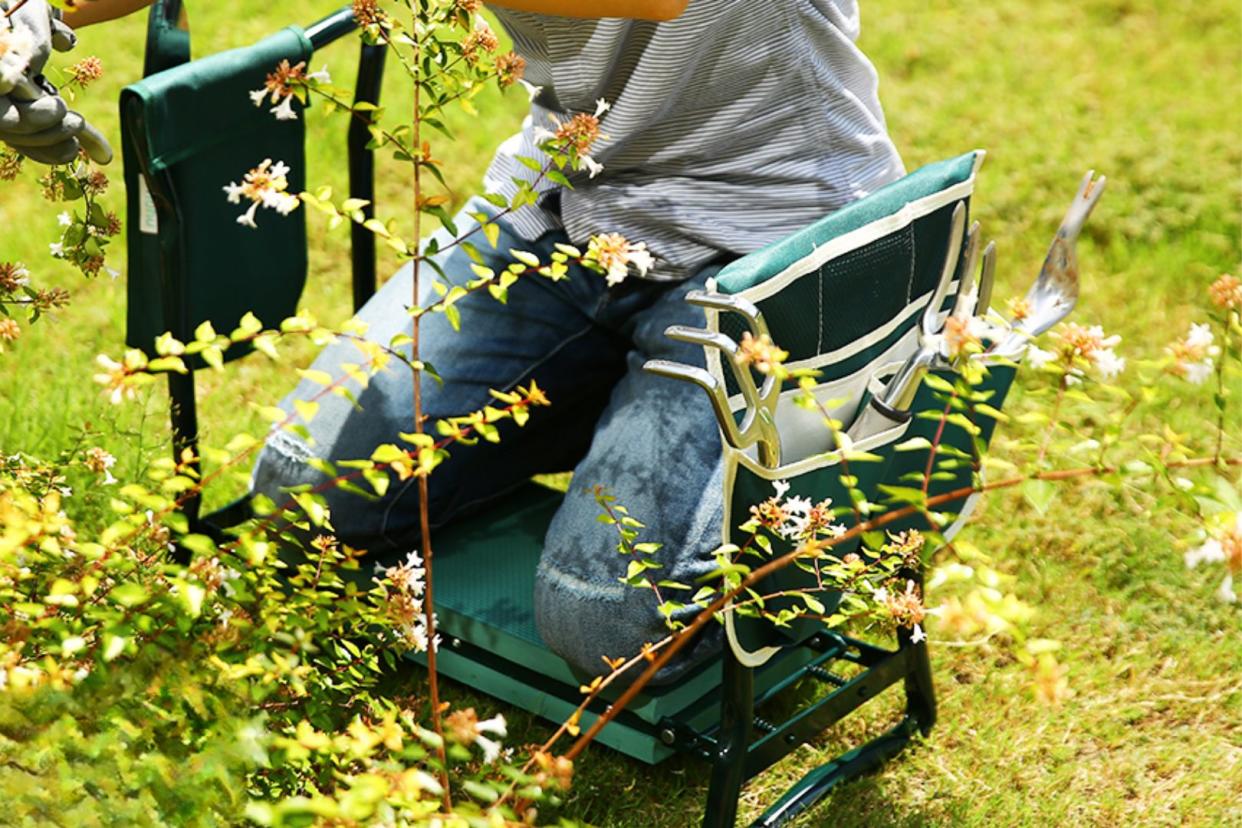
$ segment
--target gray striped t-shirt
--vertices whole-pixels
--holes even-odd
[[[860,24],[855,0],[691,0],[683,15],[667,23],[621,19],[575,19],[493,8],[527,63],[526,80],[542,88],[521,131],[501,145],[484,180],[488,192],[515,193],[512,176],[534,182],[537,174],[514,159],[515,154],[543,161],[534,134],[537,127],[555,129],[548,116],[594,110],[600,97],[612,104],[601,120],[604,135],[591,152],[605,169],[592,179],[584,171],[573,176],[574,189],[561,193],[559,219],[571,240],[583,244],[591,234],[613,232],[647,243],[657,261],[648,278],[681,279],[721,253],[746,254],[777,240],[901,175],[904,167],[888,135],[878,98],[876,70],[855,44]],[[529,205],[512,216],[516,231],[531,239],[558,225],[556,213]],[[557,187],[540,181],[540,191]]]

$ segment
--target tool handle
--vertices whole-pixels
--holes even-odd
[[[912,418],[912,412],[908,410],[899,410],[890,407],[877,397],[872,397],[847,431],[847,435],[852,441],[856,442],[880,432],[907,422]]]

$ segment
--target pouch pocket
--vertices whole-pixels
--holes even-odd
[[[858,524],[849,489],[842,478],[848,475],[858,479],[854,487],[873,499],[879,482],[886,479],[894,445],[904,437],[911,424],[907,421],[856,443],[853,451],[874,455],[874,459],[846,460],[840,452],[830,452],[772,469],[762,467],[743,452],[726,448],[724,542],[744,546],[750,538],[737,528],[751,517],[751,509],[775,495],[778,480],[789,485],[783,499],[804,498],[814,505],[831,498],[831,507],[838,511],[833,521],[849,529]],[[742,665],[757,666],[765,662],[782,647],[798,643],[824,627],[818,619],[798,618],[781,628],[764,618],[738,617],[732,612],[725,614],[726,633],[731,647]],[[796,590],[811,593],[823,604],[825,614],[833,612],[842,598],[837,590],[824,588],[818,574],[818,560],[810,559],[793,563],[763,579],[755,588],[761,596]],[[745,555],[741,561],[754,569],[797,548],[797,540],[764,532],[771,542],[770,556]],[[796,598],[778,597],[764,603],[766,612],[778,612],[802,603]],[[858,550],[860,539],[853,538],[832,548],[832,554],[839,557]]]

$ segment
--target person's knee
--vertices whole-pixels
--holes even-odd
[[[545,644],[576,668],[592,675],[606,672],[604,659],[632,655],[659,629],[652,629],[650,612],[626,592],[635,592],[602,569],[594,574],[577,567],[565,568],[555,544],[550,540],[545,544],[544,555],[536,574],[534,601],[536,624]]]
[[[357,545],[366,539],[365,513],[370,504],[358,495],[342,490],[316,461],[326,460],[301,438],[283,430],[275,430],[269,434],[259,454],[252,472],[250,495],[265,497],[278,512],[289,510],[297,513],[300,509],[294,497],[296,491],[314,492],[322,498],[333,533],[344,542]]]
[[[283,430],[274,430],[268,435],[256,461],[251,477],[251,494],[267,496],[277,508],[287,505],[290,498],[287,489],[305,484],[318,485],[326,481],[326,476],[309,463],[317,457],[305,441]]]
[[[590,515],[577,514],[580,510],[563,507],[550,527],[536,576],[534,599],[536,625],[544,643],[578,670],[592,676],[610,672],[606,659],[629,658],[641,653],[645,645],[657,643],[675,632],[660,609],[660,599],[653,589],[628,585],[624,581],[630,558],[617,552],[615,535]],[[656,676],[656,683],[670,682],[719,651],[721,638],[714,622]],[[687,624],[697,612],[690,606],[673,616],[680,625]],[[688,547],[665,548],[671,558],[685,553]],[[689,571],[686,566],[671,562],[667,569],[681,573]]]

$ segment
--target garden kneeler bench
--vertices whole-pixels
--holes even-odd
[[[287,160],[298,176],[304,151],[303,121],[279,122],[247,99],[279,59],[300,60],[354,28],[348,8],[306,29],[291,27],[254,45],[190,62],[184,32],[168,42],[180,3],[161,0],[152,8],[150,49],[160,50],[155,73],[124,89],[120,103],[129,224],[128,342],[146,350],[164,330],[185,341],[203,321],[228,332],[248,310],[270,325],[296,310],[306,277],[306,228],[301,211],[254,231],[239,227],[221,188],[239,175],[239,166],[268,157]],[[905,714],[890,731],[807,773],[754,824],[781,825],[819,800],[836,784],[877,767],[935,721],[935,703],[926,645],[899,631],[895,646],[854,639],[806,620],[781,630],[756,618],[731,623],[726,650],[673,685],[648,688],[599,734],[599,742],[651,765],[683,752],[705,759],[712,777],[702,824],[718,828],[734,825],[741,786],[888,688],[905,687]],[[757,303],[793,363],[821,370],[820,399],[846,399],[840,418],[850,420],[877,376],[913,350],[916,319],[928,302],[947,248],[953,206],[968,203],[981,153],[970,153],[920,170],[760,252],[735,261],[719,273],[711,290]],[[555,722],[566,720],[581,701],[581,677],[543,644],[534,623],[533,588],[541,544],[562,494],[532,483],[507,497],[483,519],[461,520],[437,532],[436,605],[443,639],[438,668],[459,682]],[[798,495],[841,498],[841,469],[817,423],[804,422],[785,394],[776,416],[786,447],[799,455],[780,469],[765,468],[745,452],[729,451],[727,540],[746,507],[769,496],[773,479],[788,479]],[[917,418],[861,442],[883,460],[865,471],[867,490],[922,468],[926,455],[893,451],[896,444],[931,427]],[[170,377],[174,450],[196,449],[194,375]],[[355,118],[348,137],[352,196],[373,201],[373,170],[366,129]],[[365,229],[352,238],[355,307],[371,295],[375,282],[375,240]],[[191,530],[220,536],[252,514],[244,500],[208,516],[188,507]],[[377,102],[384,50],[363,46],[357,98]],[[711,314],[708,323],[737,338],[741,324],[727,314]],[[992,373],[998,408],[1008,379],[1001,368]],[[582,718],[587,727],[615,696],[606,696]],[[806,571],[790,568],[790,583],[805,588]],[[235,348],[224,359],[240,359],[246,350]],[[917,406],[931,405],[927,388]],[[727,383],[718,363],[711,368]]]

